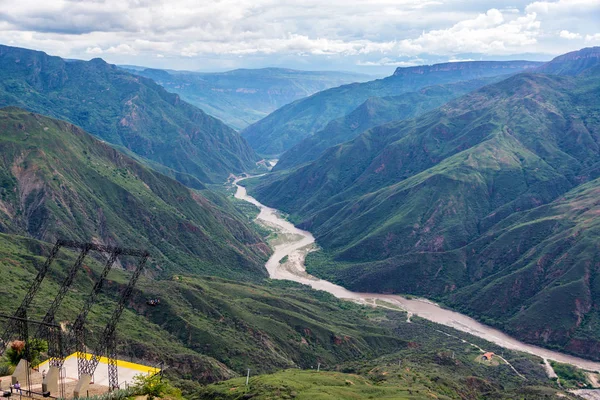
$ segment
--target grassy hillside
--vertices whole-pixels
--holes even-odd
[[[88,61],[66,61],[58,57],[52,57],[42,52],[5,46],[0,46],[0,106],[17,106],[39,113],[71,122],[102,139],[175,171],[172,175],[189,174],[203,182],[223,182],[231,172],[240,172],[253,168],[258,158],[245,141],[231,128],[197,108],[181,100],[179,96],[170,93],[149,79],[137,76],[122,70],[99,59]]]
[[[281,368],[308,367],[318,361],[332,365],[346,360],[367,359],[405,347],[407,343],[388,327],[380,325],[367,309],[334,299],[330,295],[295,284],[283,282],[263,282],[259,285],[196,275],[177,275],[167,280],[155,280],[149,274],[141,277],[118,328],[119,347],[118,352],[121,358],[153,362],[166,361],[169,374],[176,378],[205,383],[229,378],[244,372],[247,367],[258,373],[273,372]],[[0,313],[10,314],[16,310],[37,270],[43,263],[52,245],[15,235],[0,234]],[[109,275],[97,305],[92,308],[88,326],[88,346],[93,346],[128,279],[129,272],[116,268]],[[57,317],[57,321],[74,321],[103,265],[90,256],[79,273]],[[53,269],[42,285],[28,315],[31,319],[42,318],[68,268],[78,254],[62,249]],[[160,298],[161,306],[147,306],[146,299]]]
[[[521,398],[528,399],[574,397],[560,389],[545,376],[538,359],[503,351],[504,360],[497,357],[489,361],[481,360],[481,348],[489,349],[487,342],[470,343],[473,339],[467,335],[448,335],[433,324],[417,319],[412,323],[401,322],[396,324],[395,332],[410,342],[406,348],[372,360],[351,361],[335,365],[322,364],[319,373],[313,365],[311,370],[288,370],[269,375],[257,375],[251,371],[249,386],[245,386],[245,376],[208,386],[191,398],[198,399],[232,399],[255,398],[262,399],[285,398],[308,399],[468,399],[510,399]],[[521,376],[514,372],[512,365]]]
[[[169,91],[178,94],[187,101],[236,129],[241,130],[279,108],[296,100],[326,89],[354,82],[363,82],[373,78],[367,75],[338,71],[302,71],[278,68],[264,68],[262,69],[241,69],[218,73],[206,73],[182,71],[170,71],[151,69],[136,69],[133,73],[152,79]]]
[[[545,204],[556,207],[564,196],[575,199],[585,183],[598,178],[600,157],[599,106],[600,86],[596,68],[575,77],[521,74],[471,93],[419,118],[383,125],[367,131],[352,141],[330,149],[316,161],[294,171],[271,175],[253,184],[250,191],[262,201],[290,213],[292,219],[312,231],[325,251],[308,255],[310,271],[358,291],[414,293],[436,298],[527,340],[571,351],[586,357],[600,358],[600,339],[595,328],[598,317],[600,296],[593,276],[597,275],[594,252],[585,243],[596,235],[592,229],[570,230],[580,223],[559,212],[539,215]],[[540,219],[524,222],[518,216],[529,211]],[[592,224],[594,213],[587,214],[586,224]],[[580,200],[573,200],[570,207],[578,207]]]
[[[535,67],[539,63],[518,62],[486,62],[438,64],[439,65],[407,68],[399,68],[394,75],[383,79],[362,83],[356,83],[326,90],[284,106],[263,119],[245,129],[242,134],[257,152],[264,155],[279,155],[304,139],[324,128],[332,120],[345,116],[371,97],[399,96],[404,93],[415,92],[427,86],[450,83],[519,72],[525,69]]]
[[[321,130],[303,140],[285,152],[280,158],[273,170],[278,171],[298,166],[315,160],[329,148],[353,139],[367,129],[393,121],[414,118],[440,106],[450,100],[470,92],[488,84],[499,81],[502,77],[491,77],[445,85],[426,87],[417,92],[406,93],[400,96],[382,97],[373,97],[368,99],[353,111],[343,117],[332,120]]]
[[[175,271],[186,271],[232,277],[242,276],[257,279],[266,274],[263,265],[270,250],[259,235],[247,224],[246,218],[239,213],[224,199],[208,190],[192,191],[181,184],[142,165],[69,123],[55,120],[15,108],[0,109],[0,232],[28,236],[51,243],[61,237],[79,240],[146,248],[153,253],[153,273],[171,273]]]

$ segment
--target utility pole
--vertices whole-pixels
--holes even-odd
[[[247,370],[246,385],[247,387],[249,383],[250,370],[250,369]]]

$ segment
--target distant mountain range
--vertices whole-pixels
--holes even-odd
[[[600,207],[597,194],[600,190],[600,47],[564,55],[534,70],[488,85],[413,119],[392,122],[369,129],[351,141],[329,148],[316,160],[294,170],[281,171],[250,183],[250,191],[262,202],[290,213],[291,219],[313,232],[323,251],[308,255],[310,271],[354,290],[419,294],[438,299],[526,340],[556,347],[600,360],[600,335],[595,327],[600,319],[600,289],[594,277],[599,273],[596,253]]]
[[[277,171],[292,168],[317,159],[328,148],[353,139],[367,129],[392,121],[413,118],[438,107],[452,99],[460,96],[486,85],[503,79],[504,75],[495,77],[483,78],[450,84],[426,87],[416,92],[405,93],[399,96],[381,97],[371,97],[347,115],[333,120],[326,125],[323,129],[304,139],[281,155],[273,170]]]
[[[241,69],[218,73],[208,73],[151,69],[127,66],[122,66],[134,73],[152,79],[171,92],[179,94],[182,98],[236,129],[240,130],[257,121],[284,105],[326,89],[354,82],[362,82],[370,80],[371,76],[357,73],[334,71],[303,71],[279,68]]]
[[[151,80],[129,73],[99,59],[88,61],[68,61],[36,51],[0,45],[0,106],[16,106],[76,124],[99,138],[152,162],[164,172],[193,187],[203,187],[199,182],[223,182],[229,174],[253,169],[259,158],[239,134],[215,118],[208,115],[201,110],[181,100],[179,96],[168,92]]]
[[[399,96],[405,93],[416,92],[428,86],[452,83],[515,73],[541,65],[540,63],[525,61],[510,61],[506,62],[463,62],[439,64],[432,66],[398,68],[393,76],[373,81],[345,85],[323,91],[285,106],[243,130],[242,135],[258,153],[267,156],[278,156],[304,139],[325,128],[330,121],[347,115],[371,97]]]

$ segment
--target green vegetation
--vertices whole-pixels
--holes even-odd
[[[566,388],[578,389],[587,388],[589,384],[588,380],[584,372],[568,364],[565,364],[552,361],[551,365],[557,375],[561,385]]]
[[[0,151],[3,156],[0,162],[0,175],[5,195],[0,201],[0,231],[20,235],[27,235],[48,242],[64,237],[85,241],[92,240],[148,249],[153,255],[152,275],[168,275],[176,270],[257,281],[267,275],[263,265],[270,250],[264,241],[252,228],[246,217],[239,212],[222,196],[207,190],[192,191],[179,183],[142,165],[72,125],[14,108],[0,110]]]
[[[325,128],[330,121],[343,117],[354,110],[371,97],[399,96],[404,93],[416,92],[425,87],[520,72],[525,69],[539,65],[538,63],[518,62],[481,62],[440,64],[428,67],[399,68],[393,76],[365,83],[345,85],[320,92],[282,107],[261,120],[247,127],[241,134],[257,152],[266,156],[279,155],[304,139]]]
[[[307,367],[318,361],[333,365],[346,360],[369,359],[406,346],[406,342],[389,327],[380,325],[368,309],[335,299],[331,295],[289,282],[263,281],[260,285],[194,275],[176,275],[171,279],[154,279],[148,275],[142,277],[124,314],[118,330],[120,357],[126,360],[131,358],[151,363],[166,362],[169,376],[182,382],[177,384],[185,387],[191,381],[206,383],[231,378],[251,367],[256,373],[273,372],[281,368]],[[17,308],[37,270],[44,260],[52,245],[22,237],[0,234],[0,313],[10,314]],[[92,308],[87,325],[89,346],[93,346],[128,279],[128,273],[115,268],[109,275],[97,305]],[[102,261],[89,258],[84,269],[76,277],[74,285],[57,316],[57,321],[74,321],[102,268]],[[54,268],[44,282],[31,308],[30,318],[40,320],[77,254],[69,251],[61,251]],[[148,298],[160,298],[160,306],[153,307],[146,304]]]
[[[22,359],[25,359],[34,367],[44,361],[42,354],[48,352],[48,343],[44,340],[34,338],[26,342],[16,341],[11,343],[11,344],[5,352],[3,356],[3,359],[0,363],[5,363],[13,367],[17,366]]]
[[[399,351],[371,360],[357,360],[335,365],[321,364],[321,372],[314,371],[318,366],[313,364],[309,370],[291,369],[273,374],[257,376],[253,370],[247,387],[245,383],[245,376],[211,385],[200,390],[194,399],[232,399],[255,398],[261,399],[278,398],[317,399],[422,399],[429,398],[452,399],[524,399],[576,397],[560,390],[557,385],[546,378],[539,359],[530,356],[504,351],[506,358],[527,380],[519,376],[505,363],[483,364],[478,361],[482,353],[469,342],[493,351],[500,350],[495,346],[462,333],[447,334],[450,330],[417,318],[412,323],[400,322],[393,317],[401,313],[388,312],[377,317],[381,324],[395,326],[396,334],[408,340],[408,345]]]
[[[137,155],[161,167],[161,171],[192,187],[201,188],[201,182],[223,182],[232,172],[237,173],[253,169],[258,158],[245,141],[234,131],[220,121],[206,114],[201,110],[181,100],[177,95],[170,93],[149,79],[134,75],[98,59],[87,61],[66,61],[58,57],[52,57],[42,52],[5,46],[0,46],[0,106],[16,106],[75,124],[102,139],[126,151]]]
[[[416,119],[393,122],[370,129],[351,141],[329,149],[318,160],[294,170],[280,172],[249,182],[249,192],[267,205],[286,211],[294,221],[314,234],[323,251],[307,255],[308,272],[361,292],[407,293],[432,298],[528,341],[600,360],[600,288],[597,283],[596,246],[600,153],[597,136],[600,123],[600,69],[590,67],[575,77],[523,73],[468,94]]]
[[[307,137],[285,152],[280,158],[273,170],[279,171],[295,167],[315,160],[329,148],[336,145],[352,140],[367,129],[389,122],[417,117],[453,99],[491,83],[499,81],[505,76],[490,77],[444,85],[426,87],[416,92],[405,93],[400,96],[384,97],[371,97],[351,112],[344,116],[331,121],[321,130]]]
[[[135,74],[152,79],[169,91],[178,94],[185,100],[236,129],[242,129],[266,116],[280,107],[299,99],[329,88],[355,82],[363,82],[368,80],[370,76],[356,73],[336,71],[304,71],[276,68],[250,69],[241,69],[218,73],[208,73],[181,71],[170,71],[134,68],[129,70]]]

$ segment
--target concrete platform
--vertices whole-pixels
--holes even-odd
[[[143,365],[120,360],[117,360],[117,365],[119,386],[122,388],[132,384],[135,376],[140,375],[150,376],[160,372],[160,368],[151,367]],[[102,356],[93,376],[92,382],[89,387],[89,392],[99,393],[98,391],[104,392],[108,391],[109,382],[108,377],[108,359]],[[65,359],[63,372],[65,377],[65,381],[68,385],[69,389],[66,390],[68,399],[72,397],[74,386],[78,380],[78,376],[77,357],[75,352]],[[38,369],[41,373],[45,370],[46,374],[49,370],[49,361],[38,365]],[[91,359],[91,354],[85,354],[87,360]]]

